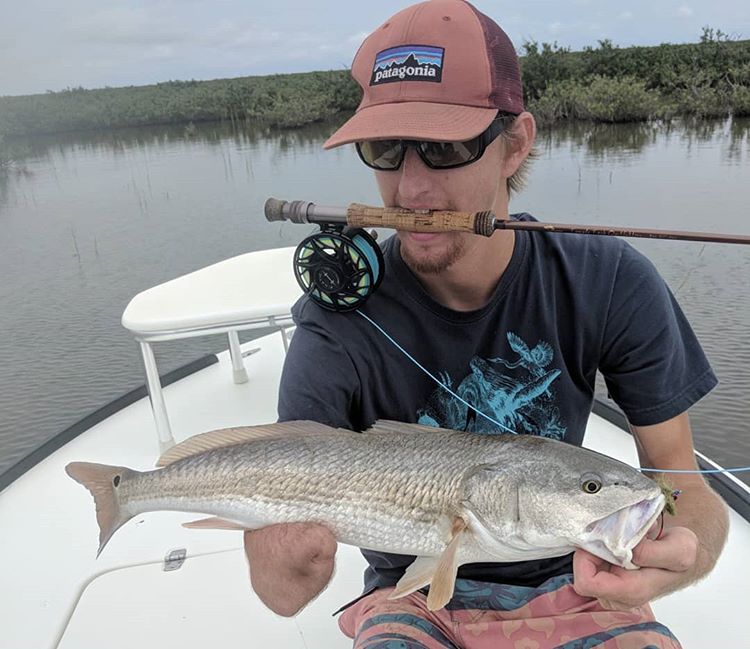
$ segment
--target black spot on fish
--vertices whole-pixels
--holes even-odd
[[[119,475],[116,475],[113,480],[113,483],[115,487],[118,487],[120,483],[120,479],[121,479]]]

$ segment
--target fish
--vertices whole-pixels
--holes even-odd
[[[444,607],[452,597],[458,568],[467,563],[521,561],[561,556],[581,548],[616,565],[633,570],[632,548],[644,537],[663,510],[666,500],[659,486],[635,468],[595,451],[532,435],[484,435],[429,426],[381,420],[360,433],[305,420],[217,430],[193,437],[165,452],[154,470],[138,471],[123,467],[73,461],[65,467],[68,475],[88,489],[94,498],[100,530],[98,556],[118,529],[136,515],[163,510],[200,513],[210,517],[184,524],[189,528],[258,529],[277,523],[310,522],[327,526],[339,542],[370,550],[416,556],[389,597],[397,599],[429,585],[427,605],[433,611]]]

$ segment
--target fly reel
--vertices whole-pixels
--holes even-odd
[[[294,272],[298,283],[305,293],[324,309],[339,312],[351,311],[361,306],[380,284],[383,274],[383,256],[374,238],[363,229],[322,225],[321,231],[306,238],[298,246],[294,254]]]

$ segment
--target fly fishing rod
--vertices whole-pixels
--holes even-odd
[[[469,213],[443,210],[413,210],[395,207],[375,207],[354,203],[346,207],[321,206],[307,201],[290,201],[268,198],[264,210],[267,221],[288,221],[300,224],[317,224],[322,230],[301,241],[294,255],[294,274],[302,289],[322,307],[335,311],[349,311],[359,308],[380,283],[383,275],[383,257],[373,237],[365,228],[390,228],[426,233],[459,231],[490,237],[496,230],[518,230],[706,242],[750,245],[750,235],[735,235],[718,233],[553,223],[499,219],[490,211]]]
[[[490,237],[496,230],[522,230],[547,232],[695,241],[750,245],[750,235],[736,235],[716,233],[590,225],[532,222],[496,218],[491,211],[469,213],[441,210],[414,210],[390,207],[374,207],[353,203],[346,207],[327,207],[304,201],[287,201],[269,198],[265,205],[265,214],[268,221],[279,221],[286,220],[297,223],[334,224],[359,228],[371,227],[390,228],[429,233],[430,232],[461,231]]]

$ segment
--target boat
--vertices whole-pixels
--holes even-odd
[[[364,561],[357,549],[339,544],[334,580],[322,594],[295,617],[285,619],[269,611],[251,590],[240,532],[186,529],[180,525],[196,515],[161,511],[136,517],[121,529],[97,559],[98,532],[91,496],[65,474],[64,467],[70,461],[90,461],[150,470],[165,446],[211,429],[275,421],[278,384],[288,341],[293,331],[289,308],[299,294],[291,270],[292,247],[243,255],[197,271],[138,294],[124,311],[123,322],[139,341],[146,365],[147,385],[107,405],[59,435],[0,476],[0,580],[3,590],[0,612],[0,646],[9,649],[131,649],[135,647],[218,647],[345,648],[352,643],[339,632],[334,611],[361,593]],[[730,540],[713,572],[701,582],[654,602],[657,619],[668,626],[687,649],[745,646],[747,550],[750,546],[750,489],[733,475],[720,472],[709,479],[730,507]],[[588,423],[584,445],[637,466],[637,452],[622,415],[613,407],[597,401]],[[229,334],[227,351],[202,358],[159,379],[151,347],[161,340],[221,333]],[[236,331],[252,329],[263,334],[240,345]],[[697,454],[701,469],[722,469],[709,458]]]

